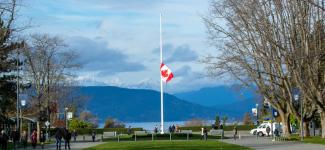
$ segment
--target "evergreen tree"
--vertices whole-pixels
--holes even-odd
[[[0,8],[1,13],[0,18],[0,123],[4,123],[6,117],[10,110],[14,110],[16,99],[16,77],[15,72],[17,68],[22,63],[17,62],[17,50],[23,46],[23,42],[17,42],[13,41],[13,36],[14,30],[12,27],[15,12],[16,2],[13,0],[9,3]]]
[[[215,126],[219,127],[220,125],[220,121],[221,123],[219,115],[216,115],[215,122]]]

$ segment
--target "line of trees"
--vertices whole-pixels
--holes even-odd
[[[257,87],[260,94],[279,112],[283,125],[283,131],[285,136],[290,136],[290,116],[303,120],[304,128],[304,136],[309,136],[308,124],[316,115],[320,116],[322,131],[322,137],[325,139],[325,51],[324,0],[297,0],[293,1],[267,0],[215,0],[211,2],[210,13],[203,18],[208,30],[209,36],[209,40],[218,50],[218,56],[208,56],[202,61],[206,64],[208,72],[212,75],[223,76],[230,75],[242,83],[247,86],[253,85]],[[299,109],[303,107],[303,114]]]

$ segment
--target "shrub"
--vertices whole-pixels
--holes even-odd
[[[125,126],[126,125],[116,119],[110,118],[108,118],[105,122],[104,128],[124,128]]]
[[[204,127],[208,129],[206,130],[211,130],[212,127],[210,126],[194,126],[192,127],[180,127],[180,130],[192,130],[194,132],[200,132],[202,127]],[[237,126],[237,130],[250,130],[256,127],[257,126],[251,125],[237,125],[236,128]],[[235,126],[231,125],[229,126],[225,126],[224,129],[226,131],[232,131],[234,127]]]

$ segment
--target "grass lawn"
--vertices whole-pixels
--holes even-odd
[[[320,144],[325,145],[325,139],[320,138],[322,137],[316,136],[318,137],[312,137],[304,138],[304,142],[309,143]]]
[[[136,150],[140,149],[145,150],[184,150],[182,149],[191,150],[216,150],[220,149],[225,150],[251,150],[250,148],[242,147],[243,146],[234,145],[216,141],[206,141],[195,140],[191,141],[151,141],[129,142],[110,142],[86,149],[87,150]]]
[[[325,139],[323,139],[319,136],[314,136],[316,137],[304,137],[304,138],[303,142],[306,143],[320,144],[325,145]],[[302,138],[298,135],[291,135],[293,136],[289,136],[291,137],[286,140],[290,141],[300,141],[301,139]]]
[[[320,144],[325,145],[325,139],[323,139],[319,136],[314,136],[316,137],[304,137],[304,138],[303,142],[306,143]],[[296,135],[295,136],[291,136],[290,139],[290,140],[295,141],[300,141],[300,136]]]

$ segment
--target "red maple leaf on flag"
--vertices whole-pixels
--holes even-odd
[[[162,69],[161,74],[163,77],[168,77],[169,76],[168,71],[169,70],[163,70]]]

